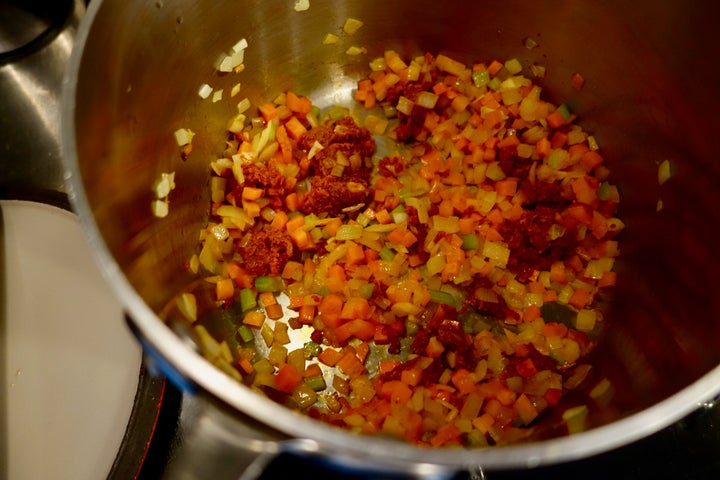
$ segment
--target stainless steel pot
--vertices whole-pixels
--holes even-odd
[[[561,0],[548,2],[329,1],[311,0],[308,11],[295,12],[293,2],[160,0],[156,1],[93,1],[80,29],[77,44],[66,78],[63,113],[64,149],[72,200],[108,280],[124,304],[147,351],[184,385],[223,407],[215,410],[225,428],[219,442],[270,454],[287,448],[330,455],[336,460],[369,464],[391,471],[435,472],[479,465],[485,468],[523,468],[584,457],[631,442],[672,423],[720,391],[720,254],[720,160],[720,93],[720,43],[713,32],[720,8],[716,2],[592,1]],[[198,233],[208,216],[208,162],[223,149],[225,122],[233,114],[234,102],[203,101],[196,92],[204,82],[228,92],[237,81],[255,103],[288,89],[309,95],[317,104],[350,103],[353,85],[365,73],[368,60],[389,47],[408,55],[442,51],[463,60],[519,57],[526,65],[534,62],[548,66],[543,89],[552,101],[571,103],[582,125],[598,138],[622,195],[621,215],[626,223],[619,283],[609,316],[613,326],[598,350],[596,368],[613,382],[617,392],[610,403],[590,416],[594,429],[571,436],[500,448],[426,450],[386,439],[356,436],[301,416],[251,392],[210,365],[157,316],[167,301],[193,279],[183,266],[196,247]],[[152,185],[161,172],[176,171],[177,189],[172,192],[169,217],[160,220],[151,215]],[[243,76],[216,74],[215,60],[243,37],[248,40]],[[347,16],[363,20],[364,28],[334,46],[322,45],[324,34],[338,32]],[[189,160],[181,161],[171,132],[182,126],[197,132]],[[675,174],[662,186],[657,181],[658,164],[669,159]],[[582,92],[573,90],[568,79],[577,70],[588,80]],[[352,44],[366,47],[368,55],[348,56],[343,52]],[[532,50],[524,45],[528,36],[540,44]]]

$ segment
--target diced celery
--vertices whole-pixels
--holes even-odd
[[[281,277],[263,276],[257,276],[254,283],[255,287],[258,292],[278,292],[284,289],[285,285]]]
[[[305,379],[305,383],[314,391],[318,392],[326,389],[327,387],[324,377],[321,375],[314,375],[316,376],[309,377]]]
[[[462,242],[462,250],[476,250],[479,245],[479,237],[475,234],[465,234],[461,236]]]
[[[490,76],[488,70],[478,71],[473,73],[472,78],[474,85],[478,87],[486,86],[490,80]]]
[[[570,118],[571,114],[568,108],[565,104],[561,104],[557,109],[557,110],[560,114],[564,120],[568,120]]]
[[[242,340],[242,341],[247,343],[253,341],[254,339],[254,335],[252,330],[246,325],[242,325],[237,329],[238,334]]]
[[[304,344],[303,350],[304,348],[304,356],[306,360],[308,360],[315,357],[321,353],[322,349],[321,345],[312,341],[309,341]]]
[[[381,259],[387,261],[391,261],[395,256],[395,254],[389,247],[385,246],[379,251],[379,255]]]
[[[257,302],[256,293],[252,289],[248,288],[244,288],[240,290],[240,301],[241,311],[246,312],[257,307]]]

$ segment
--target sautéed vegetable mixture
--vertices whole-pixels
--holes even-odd
[[[176,304],[193,323],[204,355],[237,380],[279,402],[319,420],[358,432],[391,435],[422,446],[480,446],[516,442],[535,434],[543,417],[560,408],[569,393],[584,388],[587,403],[609,391],[608,381],[592,377],[589,357],[605,326],[600,306],[604,291],[615,284],[614,260],[619,253],[616,237],[624,225],[615,215],[620,198],[593,138],[579,126],[566,106],[549,104],[516,59],[466,65],[441,54],[404,59],[391,50],[370,63],[371,74],[358,83],[354,96],[358,108],[331,107],[321,112],[308,97],[289,91],[258,107],[256,119],[245,110],[232,119],[224,157],[213,161],[211,220],[202,233],[200,254],[189,261],[189,268],[201,272],[215,302],[231,321],[219,321],[197,313],[196,292],[187,291]],[[582,429],[587,405],[575,402],[559,411],[569,432]]]

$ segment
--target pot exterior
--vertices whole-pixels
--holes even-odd
[[[194,385],[286,436],[311,438],[328,450],[366,455],[387,463],[422,462],[455,465],[478,463],[488,467],[521,467],[579,458],[629,442],[669,424],[720,389],[720,320],[719,246],[720,242],[720,144],[715,137],[719,131],[720,44],[712,34],[719,7],[715,2],[554,1],[550,2],[324,1],[312,0],[308,11],[296,12],[291,2],[234,1],[107,1],[91,2],[66,79],[63,132],[71,196],[108,279],[128,309],[140,335],[170,366]],[[390,48],[406,56],[442,52],[463,61],[518,58],[527,66],[535,63],[548,66],[543,88],[550,101],[572,105],[584,128],[597,138],[623,198],[620,214],[627,226],[618,267],[620,282],[607,316],[613,324],[598,350],[596,367],[615,384],[617,393],[611,402],[590,415],[594,429],[569,439],[560,438],[518,446],[473,451],[425,450],[386,440],[372,442],[301,417],[249,391],[210,366],[158,318],[165,304],[194,279],[183,266],[197,248],[197,235],[208,219],[210,162],[223,150],[226,120],[234,114],[235,102],[201,100],[197,90],[207,82],[227,93],[240,80],[244,94],[256,105],[288,89],[310,96],[319,106],[351,102],[354,83],[366,74],[368,61]],[[152,184],[164,172],[175,172],[176,186],[170,200],[170,214],[162,220],[151,215]],[[248,40],[242,76],[217,75],[216,59],[243,37]],[[322,45],[326,33],[338,33],[347,17],[362,19],[364,27],[335,46]],[[182,161],[172,134],[180,127],[196,132],[190,157]],[[673,165],[673,177],[661,186],[657,180],[658,165],[666,159]],[[572,72],[580,72],[588,82],[580,93],[569,85]],[[353,44],[367,48],[367,55],[349,56],[344,51]],[[526,38],[533,38],[540,46],[528,50]]]

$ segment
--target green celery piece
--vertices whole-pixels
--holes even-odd
[[[257,300],[255,292],[249,288],[244,288],[240,290],[240,304],[242,312],[246,312],[252,309],[257,307]]]

